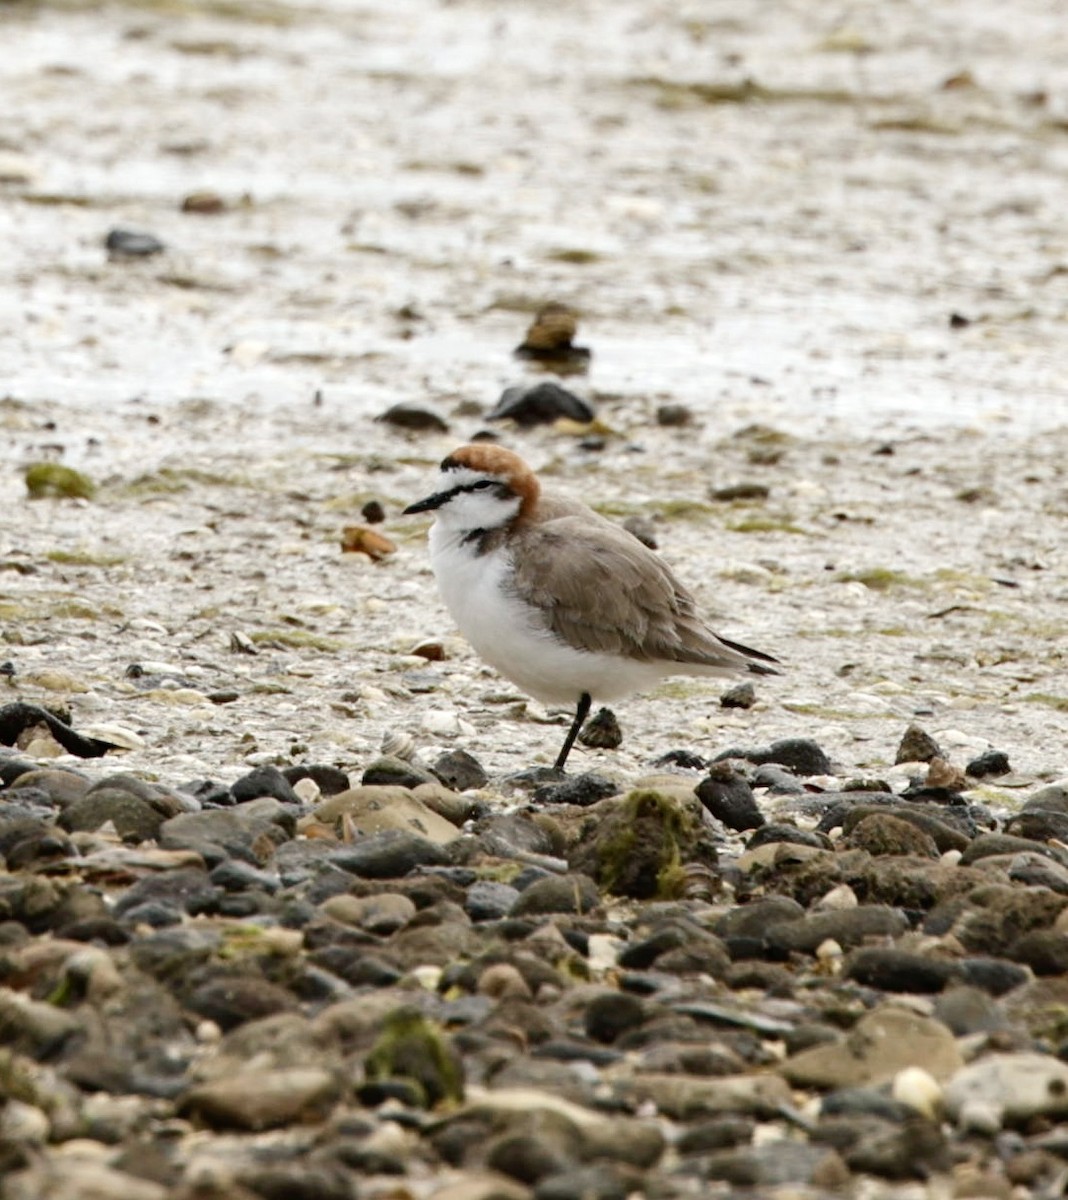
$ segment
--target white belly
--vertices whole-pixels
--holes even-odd
[[[542,614],[513,595],[508,586],[512,572],[510,558],[503,549],[479,557],[454,539],[440,535],[437,522],[430,533],[431,561],[441,596],[464,636],[485,661],[527,693],[544,702],[574,705],[585,691],[595,700],[608,701],[647,689],[668,674],[680,671],[668,663],[650,663],[576,649],[558,639],[547,627]]]

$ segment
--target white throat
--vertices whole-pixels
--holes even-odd
[[[470,544],[473,552],[477,552],[476,540],[480,534],[502,529],[512,522],[518,514],[522,503],[521,498],[513,493],[502,496],[496,486],[484,490],[464,491],[457,494],[437,509],[430,535],[431,554],[435,554],[435,548],[447,545]],[[452,479],[456,472],[449,472],[448,486],[465,481]]]

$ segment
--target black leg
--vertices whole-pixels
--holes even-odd
[[[591,708],[592,700],[590,694],[583,692],[579,699],[575,717],[559,755],[554,765],[554,770],[562,772],[571,749]]]

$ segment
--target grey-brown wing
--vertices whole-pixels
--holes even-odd
[[[630,534],[606,521],[591,522],[584,517],[568,515],[517,530],[514,585],[519,596],[543,611],[549,628],[560,638],[584,650],[615,654],[644,661],[667,661],[728,669],[746,667],[752,657],[774,662],[769,656],[721,641],[701,621],[693,599],[660,558]]]

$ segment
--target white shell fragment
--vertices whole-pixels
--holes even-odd
[[[120,749],[135,750],[143,748],[146,744],[144,739],[132,729],[121,725],[108,723],[99,723],[84,727],[79,732],[88,737],[107,742]]]

